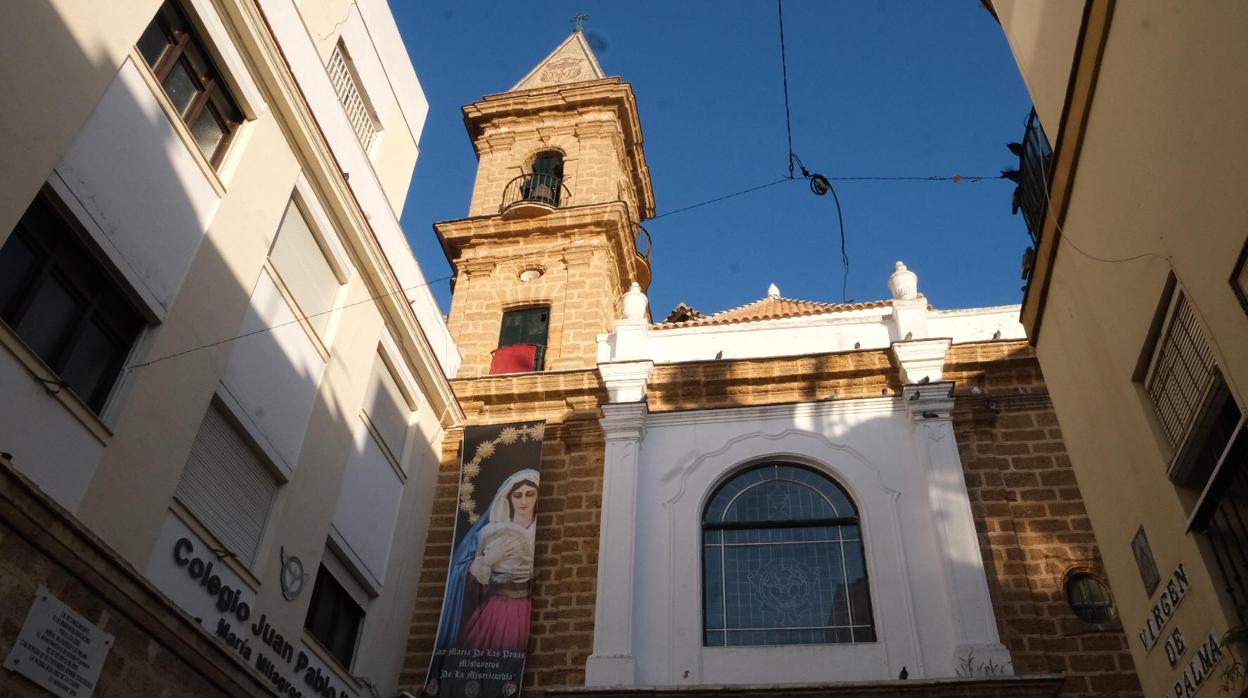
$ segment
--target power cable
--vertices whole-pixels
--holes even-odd
[[[782,8],[782,0],[777,0],[777,5],[779,32],[785,111],[786,130],[788,147],[788,179],[794,179],[794,154],[792,140],[790,104],[787,75],[787,65]]]
[[[453,279],[455,275],[446,275],[390,292],[373,296],[335,308],[300,316],[292,320],[200,345],[121,368],[116,372],[121,373],[149,366],[199,351],[216,347],[249,337],[275,330],[345,309],[421,288],[440,282]],[[650,220],[655,220],[709,205],[788,182],[798,181],[798,177],[783,177],[775,181],[719,196],[653,216]],[[509,262],[541,254],[590,239],[596,235],[588,235],[535,250],[510,256],[489,258],[497,262]],[[819,182],[828,180],[861,179],[919,180],[932,181],[952,179],[947,177],[889,178],[858,177],[854,178],[827,178],[817,174],[811,175],[803,169],[803,178],[811,183],[812,191],[816,191]],[[837,207],[838,221],[841,228],[841,246],[842,260],[848,274],[848,259],[845,246],[843,219],[839,198],[829,185]],[[971,180],[992,179],[988,177],[967,178],[961,180]],[[847,287],[843,282],[843,298]]]
[[[764,184],[717,197],[650,217],[651,221],[715,203],[771,187],[785,182],[796,181],[791,177],[786,177]]]

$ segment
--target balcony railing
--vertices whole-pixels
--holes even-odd
[[[1019,158],[1019,170],[1003,174],[1017,183],[1012,206],[1013,213],[1022,213],[1032,244],[1025,253],[1022,268],[1022,278],[1029,281],[1032,273],[1035,251],[1038,250],[1049,202],[1048,191],[1052,157],[1051,147],[1034,109],[1028,115],[1022,143],[1012,143],[1008,146]]]
[[[565,205],[571,200],[571,193],[563,182],[563,177],[550,174],[523,174],[511,180],[504,189],[500,212],[506,212],[510,209],[531,208],[536,207],[547,210]]]
[[[1189,529],[1204,534],[1214,557],[1218,574],[1216,580],[1236,612],[1238,627],[1248,627],[1248,429],[1242,416],[1197,504],[1190,521]]]

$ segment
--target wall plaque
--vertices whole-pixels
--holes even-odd
[[[1131,547],[1143,583],[1147,594],[1151,598],[1160,582],[1159,571],[1143,526],[1141,525],[1132,540]]]
[[[16,640],[4,663],[6,669],[19,673],[60,698],[87,698],[93,694],[102,668],[114,639],[67,606],[40,584],[31,608]]]

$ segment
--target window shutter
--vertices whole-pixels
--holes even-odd
[[[395,378],[381,356],[377,354],[373,365],[365,400],[365,410],[372,425],[396,462],[400,461],[409,428],[409,419],[412,411]]]
[[[277,486],[276,482],[252,446],[247,442],[215,402],[208,410],[198,432],[189,458],[178,485],[177,496],[190,511],[232,552],[248,565],[253,564]]]
[[[1177,295],[1165,333],[1157,346],[1152,369],[1146,381],[1145,386],[1170,445],[1179,450],[1220,379],[1210,347],[1197,317],[1181,291],[1176,291]]]
[[[270,256],[273,263],[287,288],[294,298],[300,315],[309,316],[308,321],[318,332],[323,334],[330,318],[328,311],[333,308],[340,285],[339,281],[299,208],[292,199],[288,206]]]

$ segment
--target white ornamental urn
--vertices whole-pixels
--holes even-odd
[[[645,293],[641,291],[639,284],[633,281],[630,288],[623,296],[623,319],[634,321],[644,320],[646,311],[648,304],[648,299]]]
[[[888,279],[888,285],[893,299],[902,300],[913,300],[918,297],[917,280],[917,275],[908,269],[902,261],[896,261],[895,270]]]

